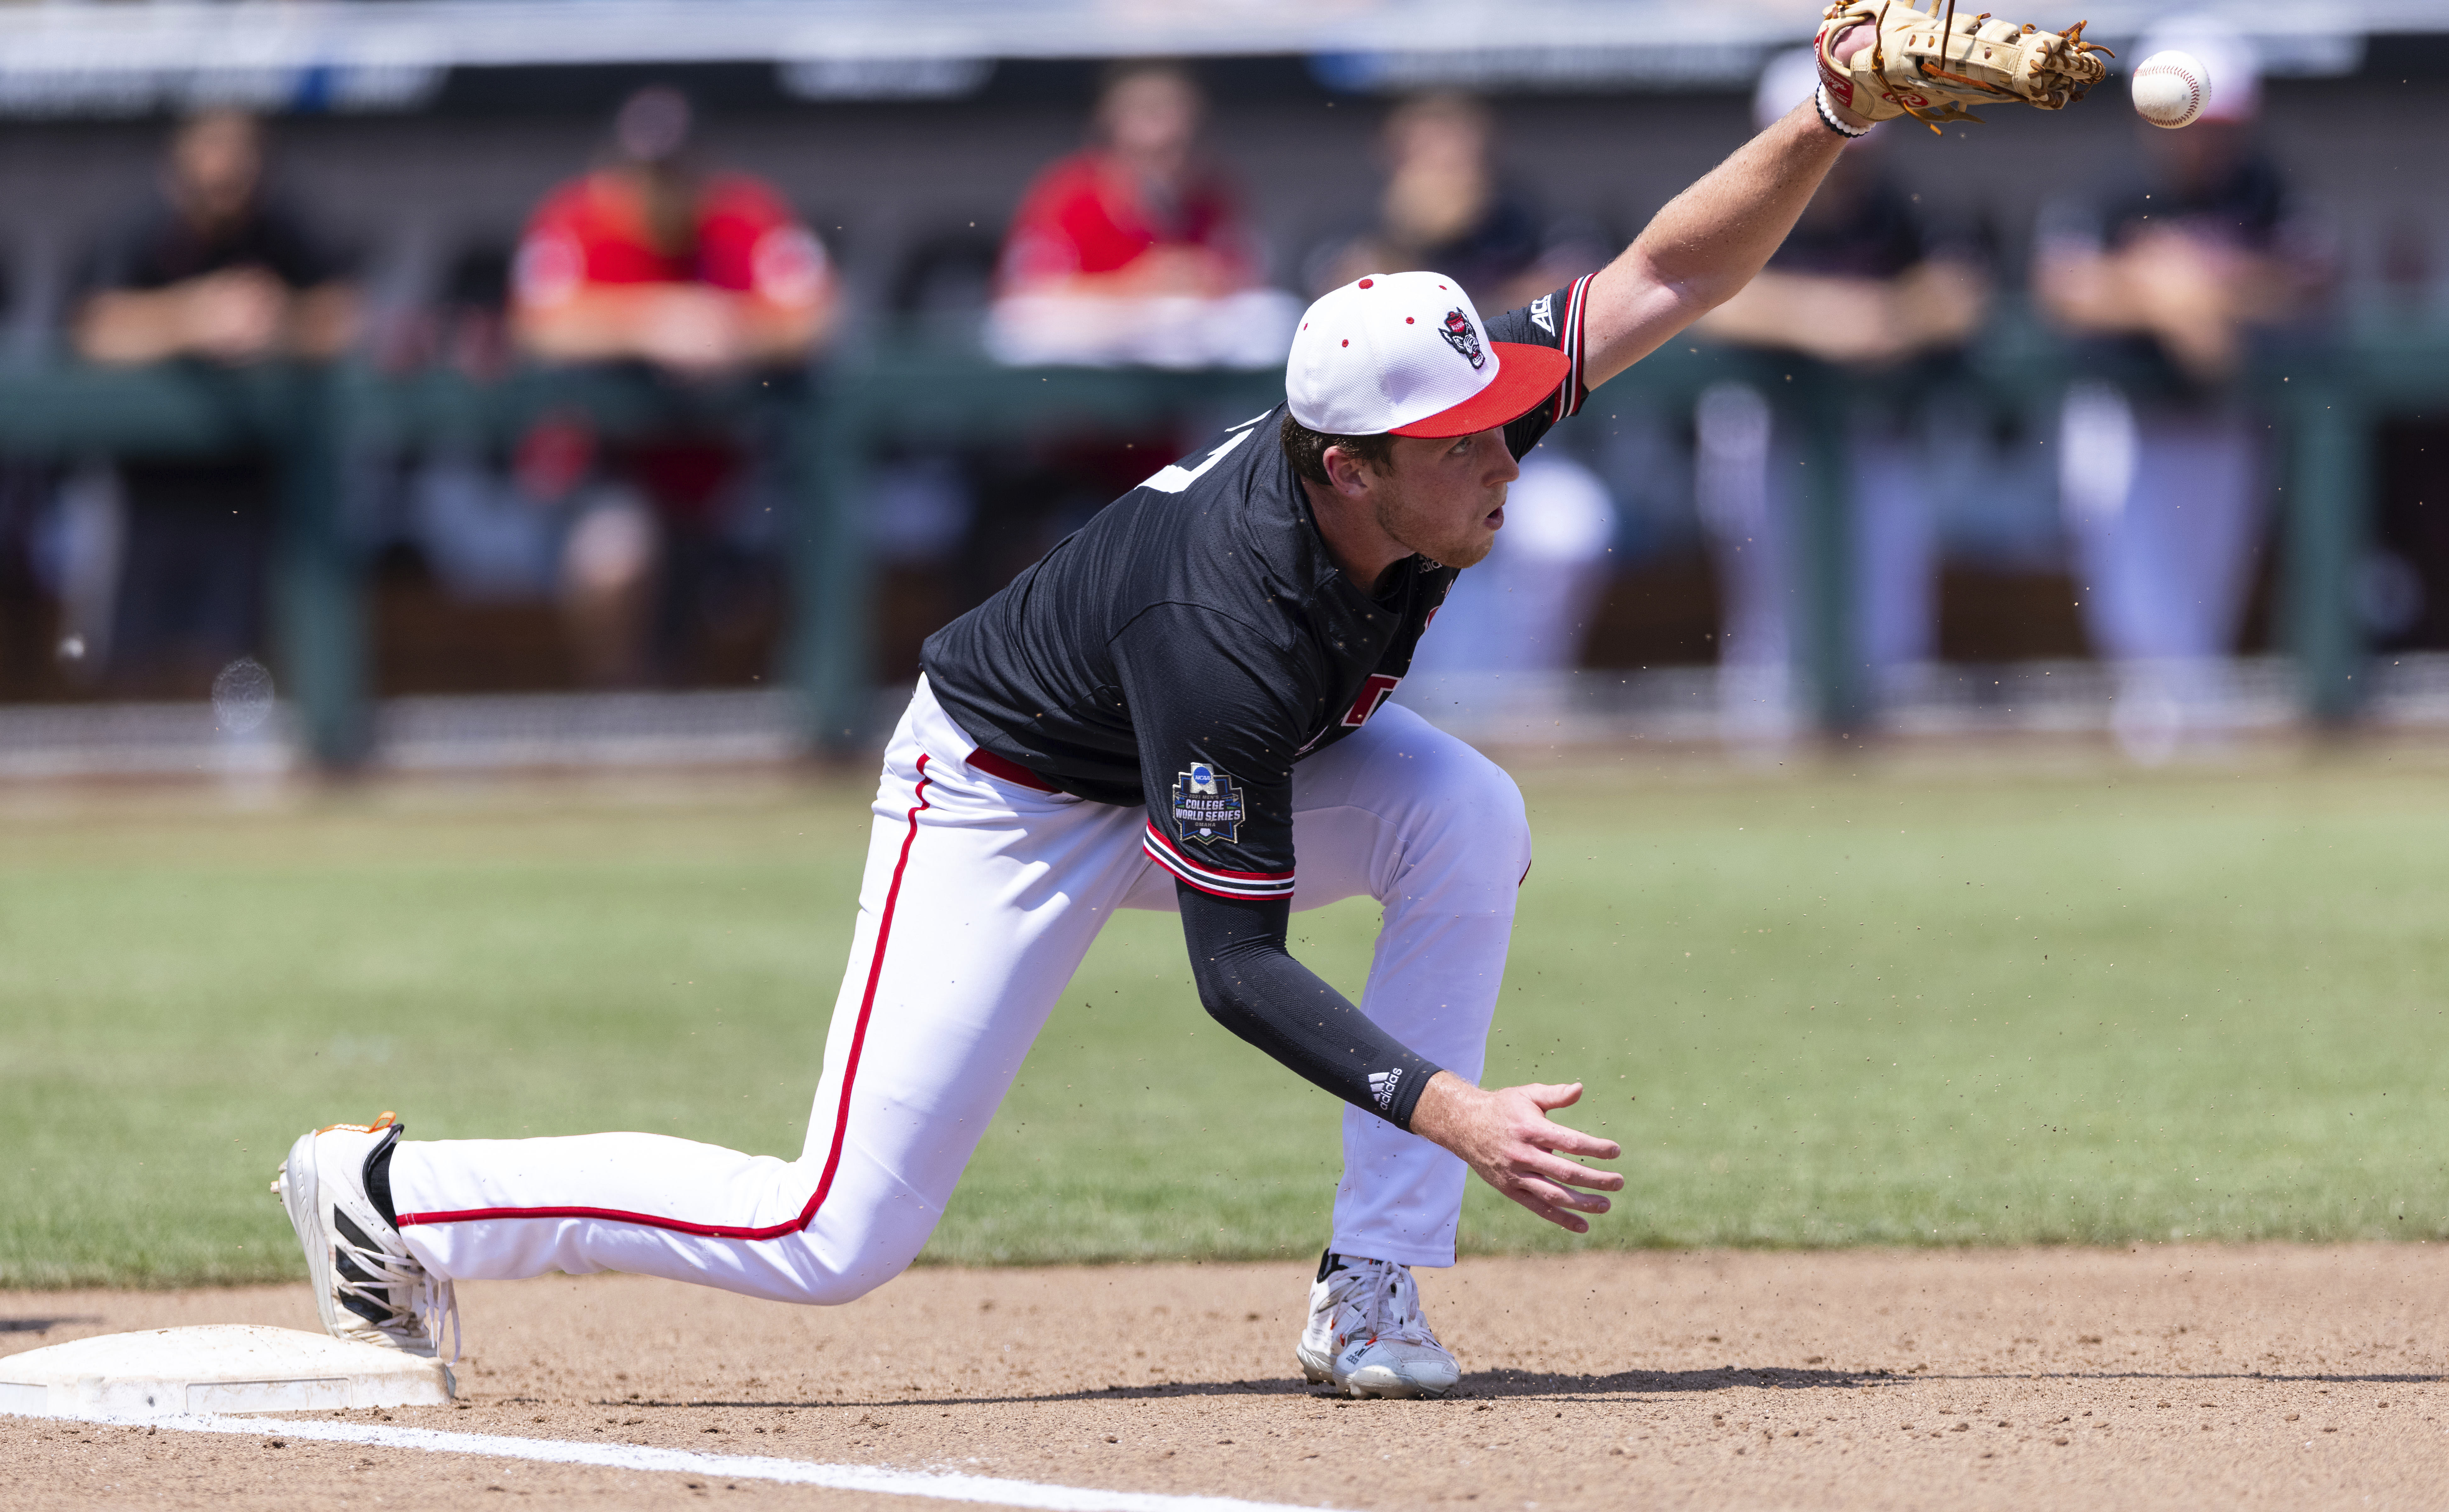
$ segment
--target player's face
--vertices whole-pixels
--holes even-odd
[[[1379,528],[1402,546],[1440,563],[1458,568],[1473,566],[1487,556],[1503,523],[1508,486],[1520,473],[1499,429],[1453,439],[1397,438],[1391,473],[1377,479],[1377,513]]]

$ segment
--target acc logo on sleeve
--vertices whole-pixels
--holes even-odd
[[[1232,843],[1246,816],[1244,794],[1228,774],[1208,763],[1193,761],[1178,775],[1173,796],[1173,812],[1181,841],[1193,843]]]

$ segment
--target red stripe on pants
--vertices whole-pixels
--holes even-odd
[[[848,1114],[857,1072],[877,993],[901,883],[916,831],[917,815],[931,806],[926,799],[928,756],[922,754],[917,762],[918,782],[914,793],[917,801],[907,814],[908,824],[880,918],[877,937],[855,1027],[831,1146],[820,1178],[808,1203],[795,1219],[761,1228],[715,1225],[615,1210],[580,1207],[496,1208],[398,1214],[398,1227],[498,1219],[583,1217],[630,1223],[705,1237],[764,1241],[803,1231],[813,1220],[827,1194],[838,1169],[845,1140]]]

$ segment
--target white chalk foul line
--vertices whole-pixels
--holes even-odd
[[[1230,1498],[1100,1490],[948,1472],[926,1472],[860,1465],[819,1464],[767,1456],[718,1455],[641,1445],[532,1439],[357,1423],[193,1415],[145,1418],[79,1414],[74,1421],[124,1426],[328,1442],[585,1466],[756,1481],[1063,1512],[1304,1512],[1288,1504]]]

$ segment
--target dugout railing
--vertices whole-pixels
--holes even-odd
[[[968,444],[1045,433],[1138,432],[1169,418],[1263,409],[1282,398],[1280,373],[1001,368],[969,355],[881,351],[839,358],[801,380],[679,385],[627,368],[523,372],[484,383],[442,368],[397,376],[357,366],[226,369],[183,362],[136,370],[72,366],[0,375],[0,454],[22,458],[277,456],[280,490],[271,574],[272,654],[311,757],[323,767],[347,768],[366,759],[372,728],[367,550],[346,522],[346,467],[354,447],[501,446],[548,411],[581,411],[610,438],[777,404],[787,406],[791,617],[777,671],[802,693],[809,747],[840,748],[862,740],[872,701],[869,535],[858,513],[862,473],[883,446]],[[2282,573],[2284,642],[2297,659],[2304,718],[2330,727],[2354,718],[2365,649],[2353,589],[2374,519],[2376,422],[2382,414],[2449,402],[2449,339],[2384,331],[2355,339],[2270,350],[2258,359],[2249,386],[2282,432]],[[1870,719],[1869,679],[1851,656],[1845,434],[1864,380],[1808,360],[1685,340],[1674,342],[1611,383],[1609,394],[1687,407],[1707,385],[1734,378],[1754,384],[1802,435],[1814,485],[1797,548],[1805,557],[1807,684],[1817,723],[1831,731],[1859,728]],[[2072,379],[2091,369],[2028,321],[2010,319],[1949,381],[1977,387],[1990,405],[2045,422]]]

